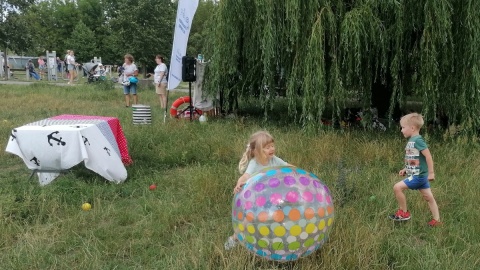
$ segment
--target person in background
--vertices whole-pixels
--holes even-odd
[[[30,60],[32,59],[28,60],[26,67],[26,72],[29,72],[29,75],[37,80],[40,80],[40,76],[36,73],[34,65],[32,60]]]
[[[10,68],[11,68],[8,62],[7,63],[3,65],[3,70],[6,75],[7,71],[10,77],[14,77],[14,75]],[[14,79],[16,79],[15,77]]]
[[[157,95],[159,96],[160,106],[162,109],[166,108],[167,99],[166,94],[167,83],[168,69],[165,63],[164,62],[164,57],[161,55],[156,55],[155,60],[157,64],[157,65],[154,71],[154,82]]]
[[[126,107],[130,107],[130,99],[131,99],[130,95],[133,95],[133,104],[138,104],[137,87],[137,83],[131,83],[138,75],[138,69],[134,62],[134,57],[130,54],[126,54],[124,57],[123,72],[122,81],[125,98]]]
[[[70,50],[68,50],[67,49],[66,54],[63,61],[67,77],[68,79],[70,75],[68,69],[68,64],[67,59],[70,53]]]
[[[42,56],[40,56],[37,61],[38,63],[40,78],[42,78],[44,74],[44,70],[46,69],[44,57]]]
[[[74,51],[72,50],[70,50],[70,52],[67,58],[67,60],[68,70],[70,75],[68,84],[73,84],[73,81],[77,76],[76,68],[78,65],[75,60]]]
[[[62,60],[58,57],[56,57],[57,68],[58,72],[61,72],[62,62]]]

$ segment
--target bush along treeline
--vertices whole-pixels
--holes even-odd
[[[257,97],[267,117],[272,110],[276,95],[285,95],[289,100],[288,113],[310,131],[322,128],[322,117],[338,119],[349,101],[356,100],[362,108],[376,107],[380,117],[393,120],[406,110],[407,96],[412,96],[422,103],[422,110],[427,122],[442,119],[445,127],[453,125],[460,127],[466,133],[472,135],[480,129],[480,0],[409,0],[401,1],[299,0],[283,1],[261,0],[222,0],[213,16],[209,29],[206,55],[212,55],[206,77],[207,89],[213,92],[222,90],[228,109],[236,109],[238,101],[251,96]]]

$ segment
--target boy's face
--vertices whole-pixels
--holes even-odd
[[[405,138],[410,138],[415,132],[417,130],[416,127],[407,123],[403,122],[401,122],[401,131]]]

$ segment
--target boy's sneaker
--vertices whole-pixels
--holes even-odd
[[[234,236],[230,236],[227,240],[224,245],[225,250],[229,250],[234,248],[237,244],[237,241],[232,237]]]
[[[428,221],[428,226],[432,227],[436,227],[444,225],[443,224],[443,223],[434,219],[432,219],[429,223]]]
[[[410,219],[411,218],[410,213],[409,211],[404,212],[403,210],[399,209],[394,215],[390,215],[389,218],[395,221],[405,221]]]

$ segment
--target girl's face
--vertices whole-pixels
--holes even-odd
[[[126,58],[124,58],[125,63],[130,64],[131,64],[131,63],[130,59]]]
[[[275,146],[273,142],[266,145],[262,148],[263,153],[268,160],[270,160],[275,154]]]
[[[161,64],[162,63],[161,60],[162,59],[156,58],[155,57],[155,61],[157,64]]]

